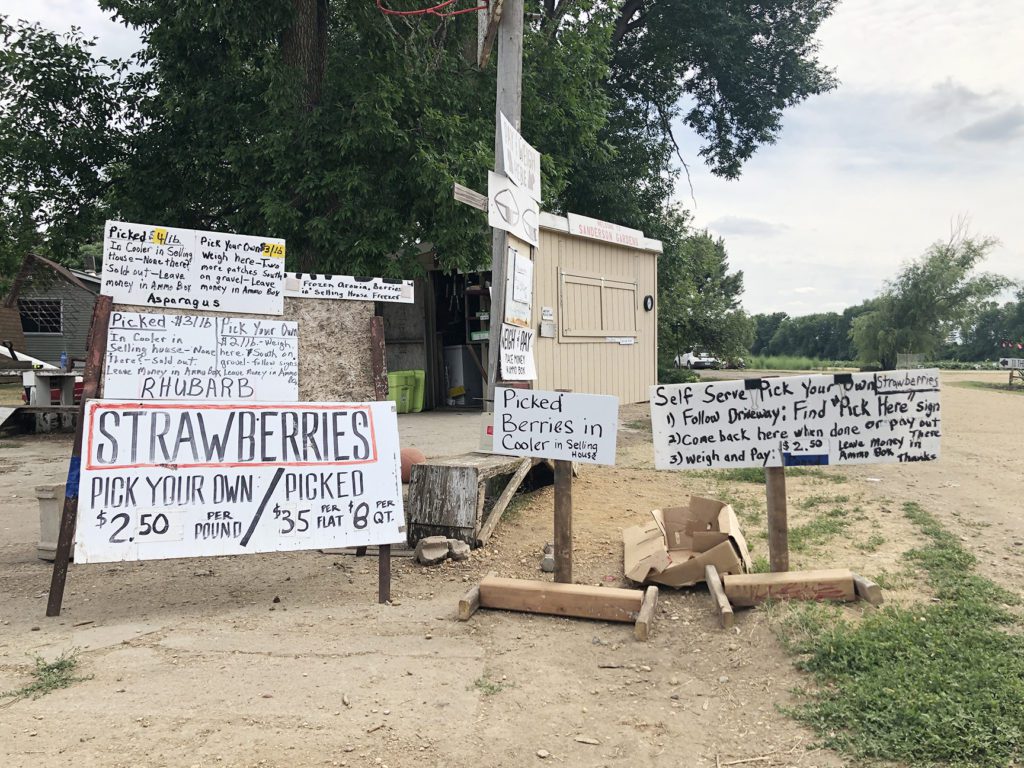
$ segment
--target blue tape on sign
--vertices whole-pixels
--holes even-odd
[[[829,464],[829,458],[828,454],[813,455],[805,454],[794,455],[789,453],[783,453],[783,466],[823,466]]]
[[[69,465],[66,487],[66,498],[76,498],[79,494],[81,461],[81,457],[71,457]]]

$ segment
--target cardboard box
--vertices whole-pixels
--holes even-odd
[[[652,521],[646,525],[636,526],[623,530],[625,575],[632,580],[641,583],[656,583],[674,587],[688,586],[705,580],[704,570],[706,565],[713,564],[721,575],[747,573],[751,568],[750,556],[735,513],[731,506],[717,500],[691,496],[689,507],[675,507],[651,511]]]

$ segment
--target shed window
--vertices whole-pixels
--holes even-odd
[[[58,299],[34,298],[18,298],[18,306],[23,332],[27,334],[63,334],[63,313],[62,300]]]
[[[637,283],[611,280],[596,276],[561,272],[560,279],[561,332],[563,336],[580,337],[637,336],[636,309]]]

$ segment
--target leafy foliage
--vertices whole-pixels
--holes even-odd
[[[92,55],[93,41],[84,39],[76,28],[63,37],[28,22],[13,23],[0,15],[0,213],[0,275],[9,275],[27,252],[37,248],[58,259],[67,261],[102,222],[101,202],[108,188],[106,168],[119,157],[121,135],[119,131],[121,63]]]
[[[730,272],[724,240],[712,238],[707,232],[686,232],[682,214],[676,214],[677,229],[668,231],[663,238],[664,251],[658,262],[659,314],[659,368],[663,370],[672,366],[675,356],[696,346],[725,358],[741,357],[745,353],[753,338],[754,324],[739,306],[743,285],[743,271]]]
[[[908,264],[875,301],[874,307],[854,320],[852,333],[859,359],[865,363],[878,363],[884,368],[894,368],[898,352],[933,354],[954,331],[972,324],[986,301],[1009,285],[1009,281],[997,275],[972,273],[995,244],[993,239],[972,237],[960,231],[944,243],[934,243],[921,258]]]

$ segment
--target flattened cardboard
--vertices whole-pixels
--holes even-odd
[[[688,586],[705,580],[705,565],[714,565],[720,574],[738,574],[750,571],[751,563],[747,547],[734,511],[722,501],[693,496],[688,507],[675,507],[651,511],[652,522],[623,530],[625,574],[631,580],[642,583],[656,583],[674,587]]]

